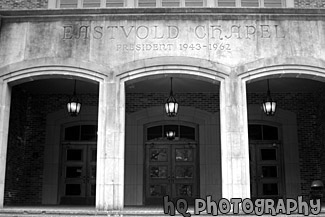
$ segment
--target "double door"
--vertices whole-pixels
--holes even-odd
[[[279,141],[270,142],[260,141],[250,142],[250,167],[251,189],[251,195],[253,199],[260,198],[271,198],[276,199],[284,197],[284,183],[283,174],[282,159],[281,146]]]
[[[197,147],[195,143],[191,144],[182,144],[172,143],[158,144],[152,143],[150,144],[146,144],[146,166],[145,201],[146,205],[155,204],[159,205],[163,204],[163,197],[168,195],[170,200],[176,200],[180,198],[186,199],[189,203],[193,203],[194,199],[198,196],[198,175],[199,177],[197,166]]]
[[[60,204],[79,205],[91,205],[95,204],[96,180],[96,169],[97,153],[96,144],[64,144],[62,147],[62,168],[61,173]]]

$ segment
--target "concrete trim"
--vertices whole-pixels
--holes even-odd
[[[173,74],[173,77],[178,76],[182,77],[185,75],[190,78],[202,80],[214,83],[214,82],[223,80],[230,74],[231,68],[227,66],[214,62],[202,59],[189,57],[181,57],[172,56],[168,57],[159,57],[147,59],[140,60],[124,64],[112,70],[117,74],[114,75],[125,82],[133,80],[132,82],[137,82],[141,80],[148,79],[148,76],[153,79],[164,77],[168,74]]]
[[[43,58],[39,59],[35,59],[27,61],[24,61],[13,64],[8,65],[0,68],[0,78],[12,85],[20,84],[25,82],[39,79],[43,79],[47,77],[55,78],[56,77],[64,77],[73,78],[77,77],[86,81],[99,82],[103,81],[107,76],[107,71],[110,71],[110,68],[96,63],[90,62],[83,62],[79,60],[71,59],[49,58]]]
[[[213,16],[222,19],[243,19],[243,17],[251,16],[256,18],[260,18],[262,14],[269,18],[290,18],[294,19],[304,17],[306,16],[318,18],[324,17],[325,13],[323,8],[242,8],[238,7],[232,8],[210,7],[194,8],[196,9],[183,7],[177,8],[127,8],[101,8],[91,9],[87,8],[73,9],[63,9],[55,10],[51,9],[33,10],[0,10],[0,14],[5,18],[36,18],[38,19],[64,17],[72,16],[77,18],[81,16],[106,15],[104,16],[128,16],[128,19],[137,19],[152,15],[157,16],[161,19],[165,17],[178,17],[178,18],[186,16],[191,19],[197,19],[198,16],[204,17]],[[27,20],[21,20],[21,22],[25,22]]]
[[[264,59],[252,62],[239,67],[235,70],[237,74],[242,80],[246,82],[250,82],[264,79],[269,78],[292,77],[303,78],[311,79],[319,81],[325,81],[325,61],[309,57],[271,57],[273,58]]]
[[[5,181],[7,154],[8,139],[9,127],[10,107],[11,101],[11,89],[6,82],[2,81],[0,81],[0,208],[3,208],[4,202]]]

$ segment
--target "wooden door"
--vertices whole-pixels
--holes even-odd
[[[282,163],[282,156],[279,142],[254,142],[250,144],[250,159],[251,181],[251,192],[252,198],[271,198],[276,199],[284,197],[284,183]]]
[[[96,170],[96,158],[97,154],[96,145],[92,144],[70,144],[62,146],[62,165],[60,195],[60,204],[83,205],[88,205],[95,204]]]
[[[176,200],[179,198],[185,199],[193,204],[194,198],[198,196],[197,165],[197,153],[196,144],[183,144],[168,142],[164,144],[156,144],[152,143],[146,145],[146,163],[145,170],[146,168],[145,199],[145,204],[163,204],[163,197],[167,195],[169,196],[170,200]]]

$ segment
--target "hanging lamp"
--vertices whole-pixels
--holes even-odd
[[[175,139],[176,132],[171,130],[169,131],[167,131],[166,134],[167,139],[171,140]]]
[[[275,114],[276,110],[276,101],[273,101],[271,97],[269,86],[269,81],[267,78],[267,85],[268,87],[266,100],[263,101],[262,105],[262,109],[264,113],[268,116],[273,116]]]
[[[74,89],[73,94],[69,99],[68,103],[67,104],[67,110],[69,114],[69,115],[74,117],[78,115],[80,113],[81,107],[81,102],[77,96],[76,93],[76,81],[75,79],[74,85]]]
[[[170,94],[166,101],[165,105],[165,109],[167,116],[172,117],[176,116],[178,111],[178,103],[176,99],[173,95],[172,84],[172,79],[173,79],[171,76],[171,87]]]

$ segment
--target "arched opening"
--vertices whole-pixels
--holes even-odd
[[[75,204],[83,205],[87,204],[80,198],[85,195],[86,189],[81,189],[76,187],[76,183],[81,182],[77,180],[79,175],[82,175],[88,165],[83,165],[84,157],[93,153],[91,148],[87,149],[83,149],[83,158],[78,160],[76,155],[72,156],[70,151],[66,148],[68,141],[77,150],[77,143],[81,148],[82,143],[86,143],[85,138],[90,136],[90,130],[93,134],[94,128],[84,127],[80,128],[83,136],[78,139],[74,137],[77,132],[67,126],[74,126],[78,123],[89,123],[81,126],[97,126],[99,85],[98,82],[83,78],[76,76],[69,76],[63,77],[44,75],[40,77],[35,76],[31,81],[22,78],[9,83],[11,86],[11,98],[8,141],[7,152],[4,200],[4,205],[12,205],[73,204],[64,198],[65,194],[73,194]],[[77,80],[76,84],[76,93],[83,103],[79,115],[71,118],[66,109],[69,98],[73,93],[75,79]],[[96,142],[93,137],[90,142],[88,137],[87,143],[95,144]],[[92,182],[95,180],[84,180]]]
[[[269,179],[270,184],[268,189],[274,193],[270,196],[281,198],[295,198],[302,195],[306,200],[310,198],[310,189],[311,183],[315,180],[324,180],[324,158],[323,153],[324,148],[322,142],[324,138],[323,133],[324,117],[323,119],[324,104],[323,93],[325,86],[320,73],[297,68],[298,74],[292,73],[292,66],[290,71],[272,71],[265,70],[259,74],[252,73],[252,79],[247,81],[247,93],[248,119],[249,123],[273,123],[273,126],[277,126],[278,132],[278,143],[276,140],[266,142],[272,149],[276,149],[276,157],[280,157],[279,168],[282,164],[282,169],[277,171],[277,173],[269,171],[268,175],[273,177],[265,178],[266,169],[256,170],[255,178],[251,176],[251,184],[257,186],[261,185]],[[267,83],[266,79],[269,79],[270,89],[272,97],[277,103],[277,110],[274,116],[266,116],[260,108],[261,104],[266,97],[267,89]],[[260,198],[267,194],[262,193],[256,195]],[[273,132],[271,128],[266,133]],[[273,148],[272,147],[273,142],[275,144]],[[270,164],[271,161],[265,162]]]
[[[189,75],[183,74],[166,74],[144,77],[126,82],[125,88],[126,96],[126,131],[125,154],[125,182],[124,193],[125,205],[163,205],[163,196],[169,195],[169,199],[186,198],[189,202],[195,198],[211,195],[216,200],[221,198],[221,163],[219,90],[220,86],[217,81],[208,82],[204,79],[197,80],[194,75]],[[179,104],[179,113],[174,117],[168,117],[164,110],[164,104],[169,95],[170,87],[170,77],[173,77],[173,87],[174,95]],[[176,133],[175,139],[169,140],[164,136],[167,129],[173,129]]]

